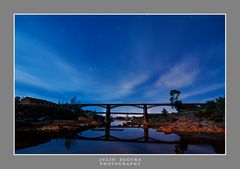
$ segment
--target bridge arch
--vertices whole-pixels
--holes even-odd
[[[165,109],[170,113],[176,113],[177,112],[176,108],[171,106],[172,105],[149,105],[148,108],[148,113],[151,114],[157,113],[160,114],[162,113],[163,109]]]
[[[144,115],[142,114],[143,112],[143,108],[139,106],[129,105],[125,104],[127,105],[118,105],[111,108],[111,112],[115,112],[112,114],[117,114],[118,111],[120,114],[131,115],[131,114],[134,115]]]
[[[133,104],[125,104],[123,105],[112,105],[111,108],[112,109],[120,107],[133,107],[143,109],[143,107],[144,106],[140,105],[135,104],[137,105]]]
[[[83,105],[85,104],[81,105],[77,105],[80,107],[79,108],[92,107],[97,107],[106,108],[106,105],[92,104]]]

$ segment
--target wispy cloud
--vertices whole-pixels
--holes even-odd
[[[16,41],[17,45],[16,51],[17,49],[18,53],[25,53],[15,57],[17,63],[15,69],[15,77],[16,82],[20,82],[25,84],[43,89],[54,91],[70,92],[74,91],[78,91],[82,88],[89,86],[89,81],[92,82],[91,77],[87,73],[88,70],[80,72],[69,62],[60,55],[59,55],[57,51],[53,49],[48,46],[46,46],[40,42],[23,35],[19,36]],[[84,66],[79,62],[79,66],[84,68]],[[23,63],[25,64],[18,64]]]
[[[149,77],[148,74],[144,74],[143,72],[143,74],[135,76],[136,77],[127,77],[129,78],[122,82],[122,85],[120,85],[119,90],[119,94],[124,95],[129,94],[135,91],[133,90],[138,86],[145,82]]]
[[[210,43],[219,44],[219,36],[225,35],[217,31],[211,32],[206,30],[216,30],[215,27],[210,28],[212,22],[203,22],[210,24],[207,29],[199,29],[199,25],[194,25],[183,17],[185,25],[179,25],[179,20],[175,18],[164,19],[148,17],[136,18],[136,22],[132,22],[133,16],[129,19],[119,18],[109,18],[105,21],[105,17],[92,18],[91,22],[86,22],[86,17],[75,17],[69,20],[69,16],[56,21],[54,17],[49,18],[49,23],[43,17],[29,18],[26,16],[16,18],[15,54],[16,68],[15,66],[16,93],[26,94],[30,94],[37,97],[43,95],[43,98],[50,98],[68,101],[71,97],[76,96],[83,102],[165,102],[169,101],[169,90],[174,89],[179,89],[182,93],[182,98],[198,99],[223,93],[223,89],[213,93],[207,93],[222,87],[211,85],[219,82],[223,83],[223,57],[224,53],[221,46],[212,48]],[[209,39],[205,38],[202,44],[202,35],[218,33]],[[116,23],[123,28],[117,31],[111,31],[110,27],[116,27]],[[102,24],[100,29],[91,29],[101,20]],[[72,24],[79,23],[79,29],[73,29]],[[197,30],[189,34],[188,29]],[[188,41],[194,36],[196,41]],[[206,86],[208,87],[198,89],[198,86]],[[207,52],[210,47],[212,52],[208,54]],[[100,33],[105,36],[99,38]],[[164,21],[166,27],[162,27]],[[174,31],[169,31],[173,27]],[[213,58],[215,62],[210,62]],[[65,22],[69,24],[61,24]],[[211,60],[206,60],[211,57]]]
[[[187,58],[178,63],[177,63],[169,68],[164,72],[162,71],[161,73],[157,79],[152,85],[148,86],[144,92],[144,97],[151,98],[159,98],[161,92],[161,96],[164,95],[168,94],[169,90],[174,88],[178,89],[190,86],[194,84],[197,81],[200,70],[197,65],[197,61],[193,58],[187,57]]]
[[[18,83],[19,82],[30,85],[38,87],[43,88],[49,89],[49,87],[44,81],[33,75],[27,72],[20,70],[22,69],[16,68],[15,71],[15,79]]]
[[[199,73],[199,69],[197,68],[196,63],[193,59],[188,59],[190,60],[185,60],[182,62],[178,64],[172,66],[165,74],[161,75],[159,79],[156,81],[155,85],[158,87],[177,88],[188,86],[194,83]]]
[[[221,83],[222,84],[215,84],[200,88],[201,89],[196,89],[193,91],[187,93],[183,93],[181,97],[181,99],[184,99],[199,95],[208,93],[209,92],[210,92],[220,89],[224,88],[225,85]]]
[[[58,91],[60,90],[64,92],[68,92],[80,90],[79,89],[84,86],[88,86],[87,85],[85,81],[79,79],[87,79],[87,77],[83,75],[81,75],[76,71],[68,65],[57,65],[57,60],[56,62],[52,64],[52,68],[51,70],[47,68],[40,67],[39,69],[42,70],[38,73],[39,72],[33,72],[27,67],[16,67],[15,72],[15,78],[16,82],[20,82],[31,86],[37,87],[48,90],[54,91]],[[65,71],[61,72],[57,70],[62,70],[63,66]],[[46,78],[45,76],[46,75],[50,78]],[[64,82],[63,84],[63,80],[64,78]],[[54,70],[56,71],[51,71]]]
[[[140,86],[147,81],[149,77],[148,74],[144,74],[136,76],[137,75],[127,75],[122,78],[116,82],[114,82],[111,84],[104,85],[104,83],[99,82],[98,86],[99,87],[92,91],[92,94],[100,97],[97,99],[104,101],[109,101],[120,100],[133,94],[137,92],[138,91],[138,87]]]

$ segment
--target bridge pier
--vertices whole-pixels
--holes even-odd
[[[144,126],[148,126],[148,113],[147,108],[148,110],[147,105],[143,105],[143,119],[144,117],[143,124]]]
[[[110,124],[111,122],[110,116],[111,112],[111,110],[110,105],[107,105],[106,107],[106,111],[105,122]]]
[[[111,116],[111,109],[110,105],[106,105],[106,109],[105,124],[105,139],[108,140],[109,139],[110,131]]]

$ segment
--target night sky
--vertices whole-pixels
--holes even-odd
[[[182,92],[180,99],[184,102],[202,102],[224,95],[225,87],[225,15],[219,15],[99,15],[15,15],[15,95],[35,97],[56,102],[69,102],[73,96],[77,96],[79,103],[106,103],[169,102],[169,91],[176,88]]]

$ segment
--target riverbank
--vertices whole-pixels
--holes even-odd
[[[21,124],[17,123],[16,126],[17,126],[15,132],[15,148],[17,149],[39,144],[49,141],[50,139],[59,138],[61,137],[66,138],[70,137],[76,133],[82,131],[92,128],[93,128],[101,126],[103,124],[93,120],[82,121],[76,120],[55,120],[50,123],[39,123],[37,122],[29,124]]]
[[[179,118],[175,121],[171,123],[168,122],[160,125],[157,129],[157,131],[167,133],[197,133],[216,134],[224,134],[225,132],[225,127],[224,122],[219,122],[219,123],[207,120],[202,120],[198,118],[194,117],[181,117],[183,118]]]
[[[34,122],[30,124],[32,125],[26,124],[24,125],[16,124],[16,132],[20,131],[21,132],[29,132],[40,131],[53,132],[70,131],[81,130],[84,128],[88,128],[97,127],[102,125],[103,124],[93,120],[90,120],[85,122],[81,122],[78,120],[54,120],[49,123],[42,123]]]

